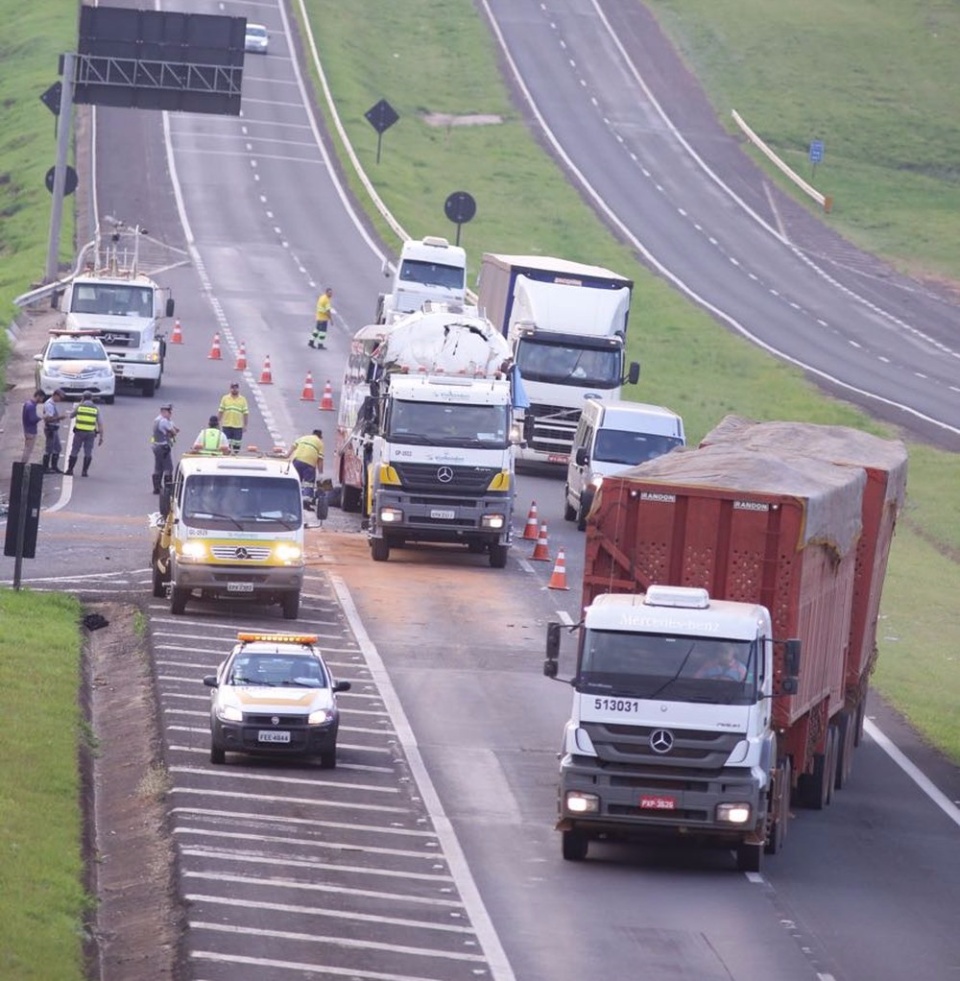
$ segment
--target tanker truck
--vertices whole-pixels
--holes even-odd
[[[391,550],[412,542],[465,545],[472,552],[487,553],[491,567],[503,568],[511,545],[515,443],[519,437],[513,422],[513,375],[507,343],[490,322],[452,306],[428,304],[423,309],[391,324],[363,327],[354,338],[342,388],[337,447],[343,507],[363,509],[373,561],[387,561]]]
[[[604,839],[669,840],[732,848],[741,871],[760,871],[764,854],[775,854],[783,847],[792,805],[825,808],[850,765],[847,751],[862,715],[867,675],[875,652],[875,619],[892,528],[904,495],[906,458],[901,444],[834,427],[763,431],[727,424],[696,449],[681,449],[604,480],[588,519],[582,606],[572,711],[563,733],[558,802],[563,857],[585,859],[591,842]],[[557,679],[562,627],[549,625],[544,674]]]

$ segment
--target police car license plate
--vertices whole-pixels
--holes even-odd
[[[251,593],[255,590],[252,582],[228,582],[226,587],[228,592],[243,593]]]
[[[455,511],[451,509],[431,509],[430,516],[432,519],[443,520],[453,520],[455,517]]]
[[[264,743],[289,743],[291,738],[290,731],[266,730],[260,730],[258,733],[258,741]]]
[[[663,810],[672,810],[676,809],[676,798],[658,795],[642,795],[640,801],[640,805],[641,809]]]

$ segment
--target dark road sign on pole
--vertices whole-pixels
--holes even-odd
[[[380,164],[382,139],[383,133],[397,122],[400,117],[394,109],[385,99],[381,100],[364,113],[365,117],[378,134],[376,163]]]

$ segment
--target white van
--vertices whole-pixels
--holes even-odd
[[[665,407],[628,401],[606,401],[587,399],[581,414],[568,465],[565,493],[564,518],[569,521],[577,521],[579,530],[584,530],[595,493],[603,478],[654,458],[685,444],[684,424],[679,415]]]

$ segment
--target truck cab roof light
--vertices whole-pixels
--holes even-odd
[[[708,591],[702,588],[684,587],[657,585],[651,585],[647,590],[644,601],[644,605],[685,609],[709,609],[710,599]]]

